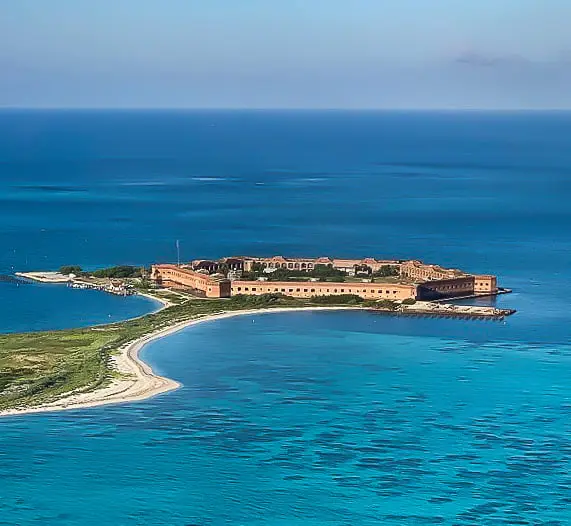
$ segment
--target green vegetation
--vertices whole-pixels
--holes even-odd
[[[128,266],[124,265],[122,266],[117,266],[105,269],[97,270],[91,273],[92,276],[99,278],[111,278],[115,279],[136,278],[140,278],[142,275],[142,268],[140,267]]]
[[[381,277],[379,278],[388,277],[394,277],[399,276],[400,272],[399,267],[394,265],[382,265],[379,270],[373,273],[373,277]]]
[[[416,303],[416,299],[412,298],[408,298],[402,301],[403,306],[404,305],[414,305]]]
[[[0,335],[0,409],[35,406],[55,400],[72,391],[91,391],[109,382],[114,374],[109,364],[109,359],[122,345],[174,323],[228,311],[282,307],[302,307],[325,304],[318,297],[311,300],[299,300],[279,294],[267,294],[258,296],[236,296],[229,299],[204,300],[192,299],[150,315],[120,323],[88,328],[45,332]],[[327,296],[327,305],[346,305],[361,298],[350,296]]]
[[[314,269],[309,271],[298,269],[291,269],[279,268],[270,273],[264,273],[262,264],[254,263],[251,272],[244,272],[242,276],[243,280],[255,280],[260,277],[264,277],[271,281],[284,281],[307,280],[314,278],[323,281],[328,281],[343,282],[347,276],[346,272],[333,268],[327,265],[319,264],[315,265]]]
[[[75,265],[67,265],[61,267],[59,270],[60,273],[65,275],[74,274],[77,276],[91,276],[99,278],[114,278],[119,279],[134,278],[138,278],[142,277],[144,268],[125,265],[96,270],[92,272],[84,271],[81,266]]]
[[[268,294],[256,295],[244,295],[240,294],[234,296],[229,300],[235,308],[244,309],[278,307],[298,307],[307,305],[307,302],[290,297],[280,293],[266,293]]]
[[[398,308],[398,304],[394,301],[388,299],[385,299],[377,301],[377,307],[381,309],[394,311]]]
[[[75,265],[70,265],[66,266],[62,266],[59,270],[60,273],[66,275],[73,274],[78,275],[78,276],[83,274],[83,272],[82,267]]]
[[[251,269],[253,273],[262,273],[264,269],[264,268],[263,264],[258,262],[254,262],[252,265]]]
[[[373,309],[377,310],[392,311],[396,311],[399,307],[398,303],[392,300],[386,299],[379,300],[366,300],[363,304],[364,307]]]
[[[312,303],[319,305],[359,305],[364,303],[364,299],[357,295],[349,294],[341,294],[339,295],[329,295],[313,296],[311,299]]]

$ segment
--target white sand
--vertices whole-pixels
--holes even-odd
[[[0,416],[27,414],[32,413],[86,408],[109,404],[132,402],[141,400],[179,388],[181,385],[176,381],[156,375],[150,366],[142,361],[138,356],[141,349],[152,341],[172,334],[190,326],[205,322],[237,316],[282,312],[328,310],[362,310],[362,307],[301,307],[292,308],[258,309],[228,312],[177,323],[131,342],[122,347],[119,354],[113,357],[113,369],[122,376],[109,385],[96,390],[84,393],[69,394],[58,400],[43,405],[27,408],[19,408],[0,411]]]
[[[69,275],[64,275],[58,272],[16,272],[15,275],[19,277],[23,277],[31,280],[43,283],[66,283],[70,281]]]

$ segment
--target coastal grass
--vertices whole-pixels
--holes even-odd
[[[58,399],[65,395],[93,390],[110,382],[115,373],[111,367],[110,358],[125,344],[173,324],[220,313],[239,310],[313,306],[321,304],[306,300],[300,300],[276,294],[267,294],[259,296],[235,296],[229,299],[206,300],[202,299],[192,299],[180,304],[171,306],[156,313],[119,323],[86,328],[55,331],[0,335],[0,410],[38,406]],[[337,304],[343,306],[345,300],[341,297]]]

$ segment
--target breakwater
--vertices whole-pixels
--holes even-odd
[[[443,317],[470,320],[475,320],[479,319],[486,320],[501,320],[516,313],[515,309],[502,309],[494,307],[458,305],[428,302],[417,302],[411,305],[402,304],[393,309],[374,308],[373,311],[407,316],[426,317],[441,318]]]
[[[11,277],[14,281],[25,282],[17,279],[22,278],[42,283],[65,284],[71,288],[85,290],[96,290],[122,296],[130,296],[136,294],[136,291],[128,284],[120,280],[97,279],[89,277],[81,278],[73,277],[73,275],[65,275],[58,272],[18,272],[15,274],[18,278]]]
[[[23,284],[30,283],[18,278],[11,275],[0,274],[0,283],[11,283],[21,285],[19,284]]]
[[[136,292],[131,288],[122,284],[117,285],[100,283],[95,282],[79,281],[76,280],[68,282],[67,286],[71,288],[77,289],[88,290],[96,290],[122,296],[127,296],[134,295]]]

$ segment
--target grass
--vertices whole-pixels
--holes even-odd
[[[32,407],[56,400],[69,393],[90,391],[108,383],[115,374],[110,364],[110,358],[124,344],[174,323],[227,311],[284,307],[299,307],[317,305],[309,300],[300,300],[275,294],[257,296],[235,296],[229,299],[205,300],[192,299],[180,304],[169,307],[156,313],[119,323],[88,328],[55,331],[0,335],[0,410],[17,407]],[[338,305],[344,302],[340,297]]]

